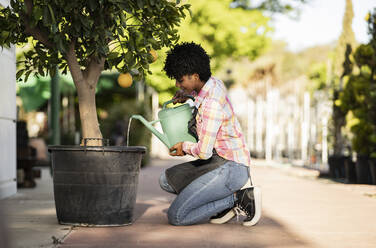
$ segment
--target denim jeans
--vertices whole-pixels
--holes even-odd
[[[248,171],[249,167],[232,161],[229,161],[220,167],[205,174],[196,179],[183,189],[177,196],[171,205],[167,213],[168,217],[169,223],[173,225],[190,225],[210,220],[210,217],[224,210],[225,209],[233,207],[235,202],[234,192],[240,189],[246,182],[249,176]],[[171,193],[176,193],[168,183],[163,172],[159,180],[161,188]]]

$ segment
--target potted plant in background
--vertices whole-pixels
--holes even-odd
[[[352,150],[357,153],[356,166],[356,177],[358,183],[369,183],[370,170],[369,167],[368,160],[370,152],[372,130],[372,126],[368,117],[368,106],[367,101],[370,88],[369,77],[360,70],[359,74],[350,76],[350,77],[340,98],[341,103],[341,107],[347,114],[347,126],[350,130],[352,134]],[[358,47],[355,54],[360,54],[362,47]]]
[[[368,44],[367,57],[363,58],[364,62],[368,68],[370,72],[369,74],[370,82],[369,103],[369,107],[368,116],[371,123],[372,129],[372,133],[370,137],[370,143],[371,141],[370,150],[370,166],[371,176],[373,184],[376,184],[376,77],[376,17],[376,7],[371,14],[371,11],[367,16],[368,28],[368,32],[371,37],[370,41]]]
[[[376,64],[376,24],[375,19],[376,11],[368,16],[368,25],[371,38],[370,43],[360,45],[356,50],[354,54],[354,59],[358,69],[358,73],[350,77],[343,92],[340,97],[340,103],[342,110],[349,114],[347,116],[349,126],[353,135],[352,140],[353,149],[357,153],[356,170],[358,183],[371,183],[376,184],[376,168],[374,168],[374,159],[376,156],[376,84],[375,76]]]
[[[343,84],[347,77],[352,71],[352,64],[350,60],[350,55],[352,51],[352,47],[354,47],[356,42],[354,33],[352,29],[352,21],[354,14],[352,4],[352,0],[346,0],[346,7],[342,22],[342,31],[337,43],[334,53],[332,68],[332,75],[329,75],[331,84],[333,106],[332,109],[332,115],[331,126],[333,137],[333,153],[329,156],[328,160],[331,178],[341,178],[345,177],[345,161],[349,159],[349,155],[345,154],[347,141],[343,129],[346,123],[346,113],[340,108],[338,99],[343,89]]]
[[[30,74],[54,76],[59,70],[64,74],[70,71],[77,91],[83,140],[80,146],[55,146],[49,147],[53,169],[54,192],[58,221],[62,223],[100,225],[122,225],[131,223],[138,178],[138,173],[142,155],[145,151],[145,147],[132,147],[104,146],[103,138],[99,127],[95,99],[96,86],[102,71],[114,69],[126,75],[133,80],[140,80],[149,70],[149,65],[154,59],[151,51],[175,44],[179,38],[176,28],[185,16],[185,11],[189,9],[189,5],[167,0],[107,1],[34,1],[30,0],[20,1],[10,0],[10,7],[0,8],[0,46],[32,44],[32,49],[24,53],[24,61],[18,61],[17,79],[27,80]]]

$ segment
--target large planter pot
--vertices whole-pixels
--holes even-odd
[[[371,175],[369,163],[369,157],[365,155],[357,155],[356,167],[357,183],[364,184],[370,184],[371,182]]]
[[[329,174],[331,178],[344,178],[345,176],[345,160],[349,158],[348,157],[343,155],[332,155],[328,157],[329,170]]]
[[[355,162],[352,161],[351,157],[349,157],[349,158],[345,160],[345,182],[348,183],[356,183],[356,175]]]
[[[376,158],[371,158],[370,160],[369,158],[369,162],[370,170],[371,174],[372,184],[376,185]]]
[[[127,225],[132,223],[133,219],[133,213],[136,197],[138,181],[138,177],[142,156],[146,152],[146,147],[122,147],[118,146],[96,147],[74,146],[49,146],[52,165],[55,203],[58,222],[61,224],[78,225],[111,226]]]

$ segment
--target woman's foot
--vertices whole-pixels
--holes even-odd
[[[231,219],[235,217],[236,213],[233,210],[233,208],[230,208],[226,209],[214,216],[210,218],[210,223],[215,224],[222,224],[226,223],[231,220]]]
[[[236,196],[237,200],[236,201],[235,206],[232,211],[233,211],[238,215],[242,215],[247,217],[243,222],[244,227],[245,226],[251,226],[256,225],[259,220],[261,216],[261,189],[258,187],[254,186],[254,187],[247,188],[236,192]]]
[[[237,199],[233,208],[226,209],[214,216],[210,218],[210,223],[215,224],[222,224],[226,223],[232,219],[237,215],[242,215],[247,217],[243,222],[243,226],[252,226],[256,224],[259,220],[261,216],[261,189],[258,187],[249,187],[236,192],[236,197]]]

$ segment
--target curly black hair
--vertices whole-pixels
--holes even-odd
[[[167,57],[165,61],[164,70],[169,78],[179,80],[186,75],[192,75],[196,72],[199,76],[200,80],[204,82],[208,81],[211,75],[210,64],[210,59],[208,55],[204,49],[200,45],[193,42],[184,42],[173,47],[167,54]]]

